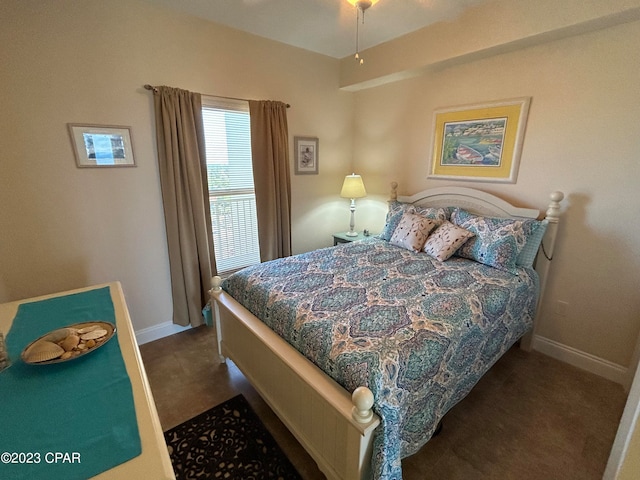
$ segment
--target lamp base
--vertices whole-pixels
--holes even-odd
[[[345,235],[351,237],[357,237],[358,235],[358,233],[354,231],[349,231],[348,233],[347,231]]]

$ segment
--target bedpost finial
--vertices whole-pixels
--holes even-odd
[[[220,291],[221,289],[222,279],[221,277],[216,275],[217,276],[215,276],[211,278],[211,282],[212,290],[216,292]]]
[[[546,219],[550,222],[557,223],[559,219],[560,213],[560,203],[564,198],[564,193],[560,191],[555,191],[550,194],[550,199],[551,201],[546,212]]]
[[[352,412],[352,416],[356,422],[363,424],[369,422],[373,417],[373,413],[371,409],[374,403],[374,398],[373,394],[369,388],[360,386],[355,389],[352,395],[352,401],[353,405]]]
[[[560,191],[555,191],[550,194],[550,199],[553,201],[558,203],[564,199],[564,193]]]
[[[390,200],[392,201],[396,201],[397,199],[397,191],[398,183],[394,181],[395,182],[391,182],[391,189]]]

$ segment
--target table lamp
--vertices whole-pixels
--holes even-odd
[[[366,191],[361,176],[354,173],[346,176],[342,188],[340,196],[344,198],[350,198],[351,200],[350,210],[351,214],[350,221],[350,230],[346,234],[347,236],[354,237],[358,235],[354,229],[355,225],[355,199],[365,197],[366,195]]]

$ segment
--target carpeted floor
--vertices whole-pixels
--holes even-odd
[[[241,394],[165,432],[165,436],[177,480],[196,479],[226,479],[230,480],[265,479],[300,480],[300,476]]]

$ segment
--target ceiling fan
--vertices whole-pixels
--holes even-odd
[[[145,0],[149,2],[162,5],[277,41],[337,58],[352,57],[358,52],[357,63],[361,60],[364,50],[422,28],[433,23],[453,18],[462,11],[472,5],[490,0],[338,0]],[[362,24],[365,11],[367,27]],[[354,43],[358,44],[354,53]],[[355,16],[357,25],[353,26]]]
[[[359,33],[360,17],[363,25],[364,22],[365,11],[379,0],[346,0],[356,8],[356,38],[355,53],[354,57],[357,62],[362,66],[365,60],[360,56],[359,49]]]

